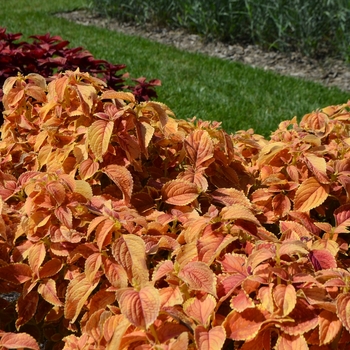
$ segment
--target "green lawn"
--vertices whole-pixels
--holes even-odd
[[[127,65],[127,70],[132,77],[146,76],[147,79],[160,78],[163,85],[157,89],[160,101],[165,103],[174,111],[178,118],[191,118],[195,116],[202,119],[222,121],[225,129],[230,132],[241,129],[253,128],[256,132],[267,136],[275,129],[280,121],[296,116],[300,117],[318,108],[333,104],[345,103],[350,95],[335,88],[326,88],[318,84],[287,77],[216,58],[212,58],[199,54],[188,53],[141,38],[124,35],[96,27],[79,25],[53,16],[55,12],[66,11],[89,6],[89,0],[59,0],[42,2],[38,0],[19,0],[15,3],[5,0],[0,0],[0,26],[6,27],[8,32],[22,32],[26,41],[29,35],[51,33],[70,41],[71,46],[82,46],[87,49],[97,58],[105,59],[114,63],[122,63]]]

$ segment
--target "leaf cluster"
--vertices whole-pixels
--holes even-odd
[[[6,28],[0,28],[0,86],[2,86],[7,78],[19,74],[26,75],[30,73],[36,73],[41,75],[49,81],[54,74],[68,70],[74,70],[79,67],[82,71],[89,71],[91,75],[95,76],[101,79],[111,88],[115,90],[120,90],[131,91],[135,96],[138,101],[144,101],[157,97],[155,86],[160,86],[160,82],[157,78],[148,81],[143,77],[135,79],[129,79],[129,74],[123,71],[127,66],[123,64],[113,64],[104,60],[95,59],[91,53],[81,47],[69,48],[69,41],[64,40],[59,36],[52,36],[48,33],[44,35],[35,35],[31,36],[32,42],[21,41],[22,33],[6,33]],[[2,98],[3,92],[0,88],[0,113],[3,112]]]
[[[249,130],[229,135],[215,122],[175,119],[171,110],[164,104],[150,101],[138,102],[132,93],[108,90],[102,80],[77,70],[59,74],[48,83],[45,78],[35,73],[8,78],[4,85],[4,122],[0,144],[0,305],[0,347],[39,349],[39,343],[50,349],[222,349],[346,349],[350,341],[349,308],[350,278],[348,252],[350,210],[349,197],[349,137],[350,119],[349,104],[328,107],[305,115],[299,123],[294,119],[282,122],[269,141]],[[18,292],[19,298],[12,302],[5,297]]]

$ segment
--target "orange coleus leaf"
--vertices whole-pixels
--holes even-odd
[[[87,258],[85,262],[85,269],[84,271],[87,279],[92,283],[96,280],[96,276],[98,276],[98,271],[100,268],[102,264],[102,258],[100,253],[94,253]]]
[[[276,155],[287,147],[287,144],[283,142],[271,142],[267,144],[261,149],[257,162],[259,166],[263,166],[270,163],[270,162]]]
[[[315,328],[318,324],[318,317],[312,306],[308,304],[305,300],[301,299],[297,299],[297,302],[292,312],[288,316],[294,321],[288,322],[290,321],[281,323],[280,328],[281,326],[282,331],[290,335],[295,336],[303,334]]]
[[[57,219],[65,226],[69,229],[72,229],[73,217],[71,210],[68,207],[64,206],[60,206],[54,210],[54,213]]]
[[[115,315],[110,318],[110,319],[106,321],[104,332],[105,336],[105,338],[110,338],[109,342],[107,343],[106,350],[109,350],[120,349],[120,345],[124,337],[123,337],[130,324],[129,320],[122,315]],[[111,328],[112,333],[111,337],[107,337],[106,334]]]
[[[248,308],[250,308],[255,307],[255,303],[253,301],[246,292],[243,289],[239,291],[237,295],[232,297],[230,303],[231,308],[236,311],[241,312]]]
[[[66,193],[65,189],[63,185],[57,181],[52,181],[46,185],[46,188],[48,192],[49,193],[56,203],[56,205],[61,205],[64,201],[66,197]]]
[[[184,300],[180,289],[178,286],[168,286],[170,287],[161,288],[159,291],[160,296],[161,308],[171,306],[178,305],[182,305]]]
[[[296,192],[294,200],[294,210],[302,212],[306,212],[321,205],[327,198],[329,193],[329,186],[322,184],[314,177],[310,177],[303,182],[299,187]]]
[[[322,310],[319,315],[319,331],[320,345],[323,345],[331,343],[337,336],[342,329],[342,322],[341,322],[336,314],[327,310]]]
[[[98,120],[92,123],[88,129],[88,143],[94,155],[98,161],[101,161],[103,156],[107,151],[113,131],[114,123],[113,121]]]
[[[244,206],[245,207],[250,208],[252,207],[252,203],[250,201],[243,192],[233,188],[219,188],[212,192],[211,196],[212,196],[214,201],[224,205],[225,206],[230,206],[234,204],[239,204]]]
[[[350,294],[348,293],[341,293],[343,294],[339,294],[336,300],[336,313],[343,326],[350,332]]]
[[[38,344],[34,338],[30,335],[26,333],[16,333],[8,332],[3,334],[2,335],[0,331],[0,346],[1,348],[10,349],[20,349],[22,348],[34,350],[39,350],[40,348]]]
[[[280,316],[284,317],[288,315],[294,308],[296,304],[296,300],[297,298],[295,288],[290,283],[289,285],[279,284],[273,290],[273,297],[276,305],[278,309],[277,311]]]
[[[234,205],[224,207],[221,212],[221,216],[223,220],[235,220],[240,219],[248,221],[260,226],[260,222],[258,220],[252,212],[250,208],[239,204],[232,204]]]
[[[89,335],[86,333],[79,337],[75,335],[70,335],[63,338],[65,345],[63,349],[64,350],[74,350],[87,349],[92,348],[94,343],[94,339]]]
[[[128,169],[124,166],[120,166],[115,164],[111,164],[102,169],[102,170],[118,187],[122,192],[123,194],[123,199],[127,205],[130,201],[133,190],[133,179],[131,174]]]
[[[213,272],[208,265],[202,262],[197,261],[193,261],[186,264],[181,268],[179,274],[178,272],[178,277],[186,283],[191,290],[197,290],[211,294],[216,296],[216,278]]]
[[[95,280],[93,285],[85,275],[86,274],[81,274],[76,276],[73,280],[71,280],[67,288],[65,305],[64,306],[64,313],[65,317],[72,322],[73,324],[78,317],[81,311],[83,306],[91,294],[98,284],[100,280]]]
[[[86,180],[93,176],[99,169],[99,163],[89,158],[80,163],[79,168],[79,174],[82,180]]]
[[[334,256],[329,250],[325,249],[315,249],[309,252],[309,258],[314,267],[315,270],[318,271],[322,269],[326,269],[335,268],[337,267],[337,262]]]
[[[306,154],[305,157],[306,164],[317,180],[321,183],[328,183],[329,181],[326,170],[327,165],[326,164],[326,160],[313,154]]]
[[[174,265],[172,261],[170,260],[165,260],[158,263],[153,272],[152,277],[152,281],[156,281],[169,274],[174,271]]]
[[[216,306],[216,302],[215,298],[211,295],[208,294],[204,296],[197,296],[193,298],[187,299],[183,306],[184,311],[189,317],[193,319],[199,324],[207,327],[210,321],[210,318]]]
[[[40,269],[39,271],[39,275],[40,279],[42,279],[50,277],[54,275],[60,271],[62,269],[63,265],[63,264],[61,260],[57,258],[53,258],[45,263]]]
[[[269,286],[263,286],[259,288],[257,297],[261,302],[262,307],[266,310],[271,314],[275,311],[275,306],[273,296],[273,290],[274,284],[270,282]]]
[[[117,262],[125,269],[128,275],[129,281],[139,286],[143,285],[149,281],[149,271],[146,264],[146,248],[143,239],[138,236],[131,234],[124,234],[123,236],[116,240],[112,247],[112,253]]]
[[[200,167],[199,169],[195,169],[190,166],[188,167],[187,167],[185,171],[179,174],[178,179],[189,182],[194,184],[203,192],[205,192],[208,188],[208,182],[204,174],[204,169],[206,168]]]
[[[43,281],[42,281],[38,287],[38,293],[49,303],[56,306],[63,306],[63,304],[60,300],[57,295],[56,287],[56,283],[55,280],[51,279],[47,279]]]
[[[27,294],[24,297],[22,293],[17,301],[16,308],[16,310],[18,315],[15,325],[16,323],[16,329],[18,330],[21,326],[25,324],[34,316],[37,311],[37,309],[39,298],[37,291],[32,291]]]
[[[189,204],[195,200],[199,196],[199,191],[197,185],[183,180],[176,179],[168,182],[164,185],[161,192],[162,194],[163,201],[167,202],[166,203],[178,206],[185,206]]]
[[[196,326],[194,333],[195,339],[198,349],[199,350],[218,350],[222,349],[222,347],[226,339],[226,335],[225,330],[222,326],[216,326],[208,330],[202,326]]]
[[[28,255],[28,261],[30,266],[32,270],[36,275],[37,276],[39,276],[39,270],[46,256],[46,248],[44,243],[40,241],[31,246],[29,250]]]
[[[295,349],[302,350],[309,350],[309,347],[303,335],[295,335],[297,336],[290,335],[283,333],[281,333],[281,334],[277,341],[275,349],[278,350],[297,350]]]
[[[223,324],[226,331],[227,337],[234,340],[250,340],[257,336],[262,326],[267,320],[267,311],[257,308],[249,308],[240,313],[236,311],[231,311],[226,318]]]
[[[150,285],[148,285],[137,291],[132,288],[126,288],[116,291],[118,302],[122,313],[131,323],[137,327],[147,328],[155,321],[158,316],[160,309],[160,299],[158,290],[154,287]]]
[[[21,284],[31,279],[32,277],[32,272],[31,268],[27,264],[21,263],[14,263],[16,264],[12,264],[5,266],[0,267],[0,279],[16,284]]]
[[[127,287],[128,283],[128,277],[126,272],[124,268],[113,259],[112,259],[107,258],[104,262],[104,267],[105,275],[110,283],[111,283],[112,287],[117,288],[123,288]]]
[[[89,183],[83,180],[75,180],[74,183],[74,192],[80,194],[86,198],[89,199],[91,199],[93,195],[93,192],[91,187]]]
[[[212,140],[208,132],[202,129],[197,129],[192,132],[188,135],[184,141],[184,146],[191,165],[193,166],[194,170],[204,163],[208,163],[207,161],[211,159],[213,160],[214,148]]]

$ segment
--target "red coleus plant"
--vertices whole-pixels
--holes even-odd
[[[143,77],[136,79],[131,79],[131,83],[127,83],[128,73],[121,73],[127,66],[123,64],[113,64],[104,60],[95,59],[91,53],[81,47],[69,48],[69,41],[64,40],[59,36],[52,36],[49,34],[31,36],[32,42],[19,41],[22,37],[21,33],[6,33],[6,29],[0,27],[0,86],[3,86],[6,79],[19,73],[26,75],[30,73],[36,73],[41,75],[49,81],[54,74],[68,70],[74,70],[79,67],[82,71],[88,71],[92,75],[100,78],[112,89],[130,91],[134,94],[137,101],[144,101],[158,97],[154,88],[160,85],[160,80],[154,79],[148,81]],[[3,93],[0,87],[0,115],[3,110],[3,106],[1,102]]]
[[[49,349],[278,349],[347,349],[350,344],[348,230],[350,214],[348,177],[349,129],[348,105],[329,107],[305,116],[299,124],[295,120],[283,122],[269,141],[249,130],[229,135],[215,122],[177,120],[166,105],[156,102],[137,102],[132,93],[107,90],[102,80],[77,70],[60,74],[47,85],[46,78],[36,74],[8,78],[4,85],[5,122],[2,128],[0,175],[0,291],[1,295],[0,344],[3,349],[18,348],[39,349],[39,343]],[[16,300],[9,300],[8,295],[19,295]]]

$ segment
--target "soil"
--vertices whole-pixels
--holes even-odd
[[[83,25],[91,25],[105,28],[126,34],[139,36],[165,44],[174,46],[182,50],[193,52],[198,52],[228,60],[241,62],[248,65],[261,68],[265,70],[271,70],[283,75],[287,75],[305,79],[317,82],[327,86],[335,86],[344,91],[350,91],[350,65],[341,60],[327,57],[320,59],[315,59],[304,56],[297,52],[287,53],[289,54],[271,51],[266,51],[257,46],[251,45],[243,45],[237,44],[231,45],[220,42],[206,42],[201,36],[189,33],[184,30],[180,29],[173,30],[168,28],[162,28],[150,26],[144,26],[121,22],[115,19],[103,17],[101,15],[85,10],[78,10],[78,11],[59,13],[55,15]]]

